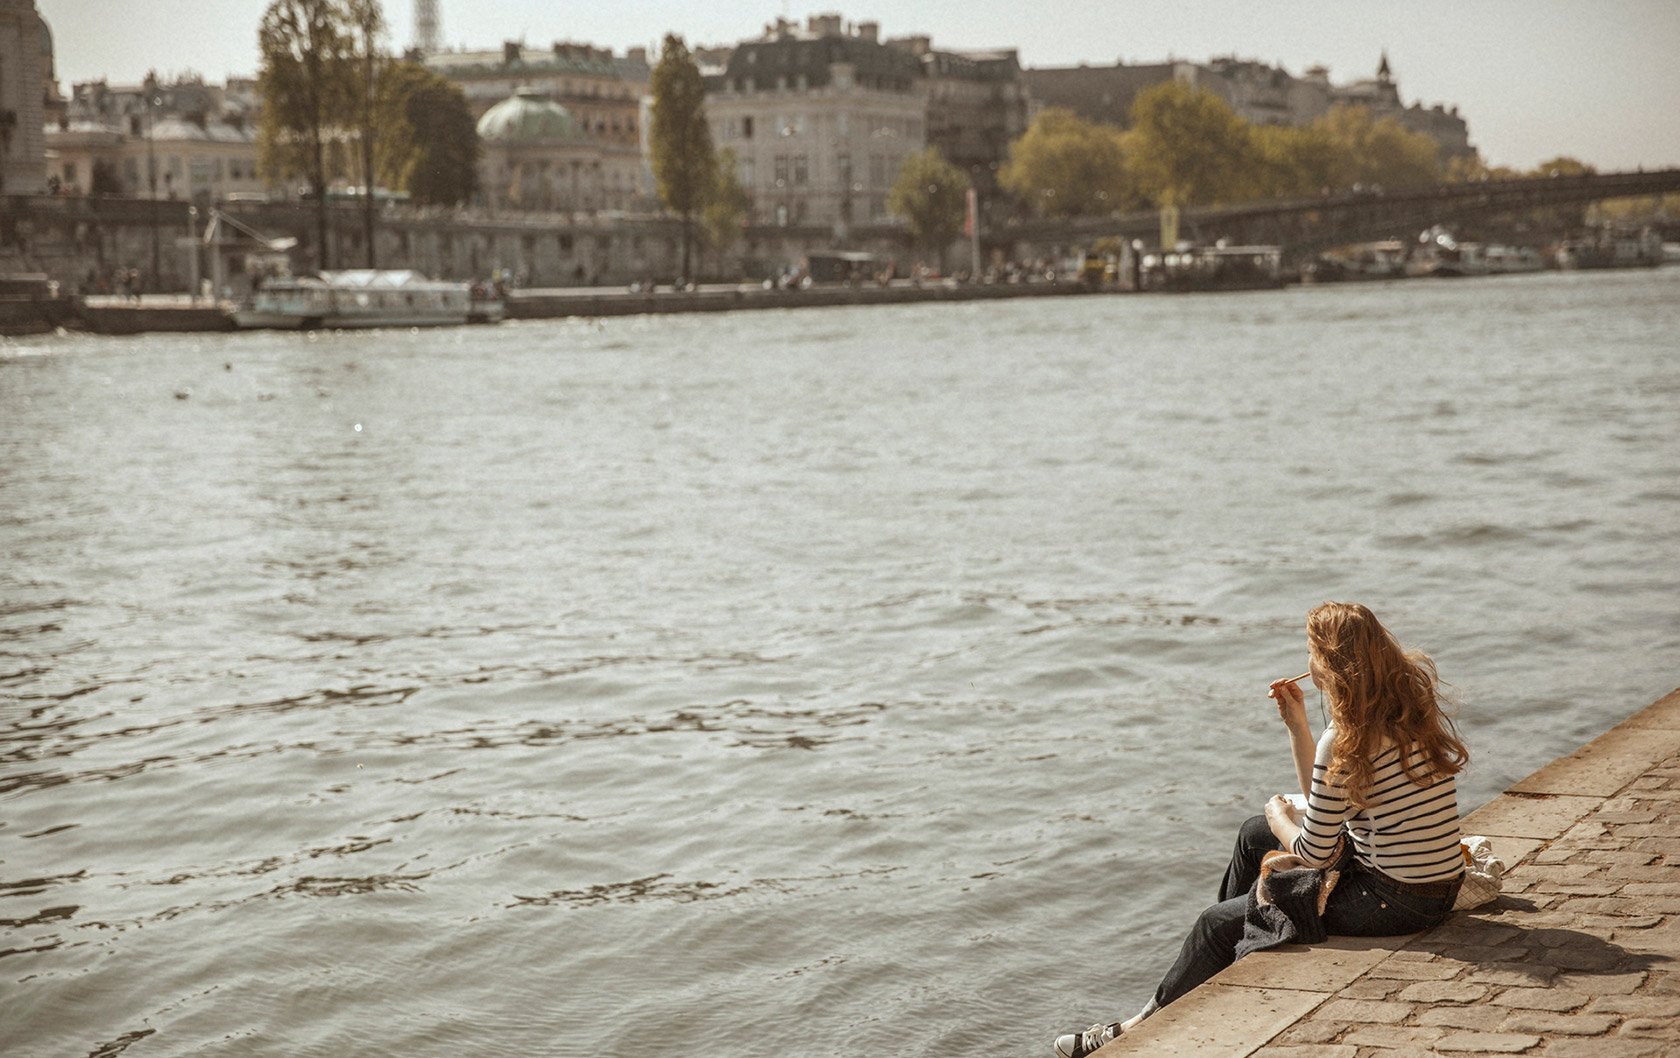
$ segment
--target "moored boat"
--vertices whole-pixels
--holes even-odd
[[[316,276],[282,276],[267,280],[230,314],[239,328],[303,329],[444,326],[500,321],[504,306],[494,292],[475,284],[432,280],[415,271],[362,269],[323,272]]]
[[[1406,275],[1406,246],[1399,240],[1392,239],[1351,245],[1324,252],[1305,269],[1303,276],[1304,280],[1317,283],[1395,279]]]
[[[1559,267],[1574,269],[1592,269],[1654,267],[1664,262],[1665,253],[1660,234],[1649,228],[1636,230],[1612,227],[1604,227],[1584,237],[1568,241],[1559,248],[1557,258]]]
[[[1145,255],[1141,261],[1138,281],[1140,290],[1176,292],[1226,290],[1275,289],[1287,284],[1288,278],[1283,272],[1281,264],[1282,250],[1276,246],[1215,246],[1192,247]]]

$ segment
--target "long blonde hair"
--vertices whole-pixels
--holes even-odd
[[[1388,740],[1397,745],[1406,778],[1421,784],[1458,773],[1470,758],[1452,719],[1441,708],[1436,669],[1430,658],[1421,652],[1404,650],[1368,608],[1357,603],[1325,602],[1309,612],[1307,619],[1309,647],[1336,731],[1331,748],[1329,780],[1343,787],[1348,802],[1361,808],[1374,778],[1374,762]]]

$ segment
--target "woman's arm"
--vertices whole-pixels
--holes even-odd
[[[1284,848],[1293,850],[1302,830],[1295,806],[1282,795],[1276,795],[1267,802],[1264,811],[1264,815],[1273,834]]]
[[[1287,843],[1288,849],[1313,867],[1327,867],[1333,861],[1338,840],[1344,831],[1344,823],[1356,811],[1346,798],[1345,790],[1330,780],[1330,767],[1333,757],[1332,749],[1335,730],[1332,726],[1326,730],[1318,745],[1313,767],[1313,783],[1309,794],[1307,812],[1302,816],[1291,811],[1290,818],[1297,825],[1293,840]]]
[[[1268,696],[1276,700],[1279,714],[1289,733],[1291,754],[1302,798],[1310,798],[1312,771],[1316,750],[1305,710],[1303,693],[1297,684],[1288,680],[1278,680],[1271,683]]]

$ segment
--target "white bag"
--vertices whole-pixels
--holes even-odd
[[[1491,902],[1500,895],[1503,875],[1508,868],[1506,863],[1495,855],[1489,837],[1473,836],[1463,839],[1460,849],[1466,862],[1466,870],[1463,884],[1454,905],[1454,911],[1474,909]]]

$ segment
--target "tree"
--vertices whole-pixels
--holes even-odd
[[[425,205],[454,205],[468,200],[476,190],[481,149],[473,116],[462,89],[416,62],[388,63],[380,79],[379,121],[383,133],[379,139],[375,170],[386,185],[406,191],[415,203]]]
[[[1298,197],[1315,195],[1337,188],[1341,164],[1338,158],[1338,146],[1323,125],[1317,122],[1304,126],[1251,126],[1255,168],[1254,175],[1255,190],[1261,195],[1276,197]]]
[[[1588,226],[1588,213],[1596,205],[1584,202],[1533,209],[1524,215],[1523,220],[1534,229],[1557,235],[1570,235]],[[1570,156],[1557,156],[1541,162],[1530,172],[1522,175],[1529,177],[1560,178],[1592,175],[1596,173],[1595,167]]]
[[[660,57],[651,74],[652,109],[650,135],[651,160],[659,196],[669,209],[678,214],[682,221],[680,282],[689,282],[695,216],[713,187],[716,162],[704,107],[704,85],[697,65],[680,35],[667,34],[663,41]]]
[[[378,40],[384,29],[384,18],[378,0],[345,0],[347,21],[354,31],[356,58],[361,66],[355,92],[363,192],[364,235],[367,268],[376,268],[375,214],[374,187],[376,133],[377,77],[384,58],[378,47]]]
[[[1055,216],[1107,214],[1130,205],[1135,198],[1129,180],[1124,136],[1119,130],[1083,120],[1067,109],[1049,108],[1039,113],[1024,135],[1010,146],[1008,160],[999,173],[1000,185],[1027,201],[1037,213]]]
[[[1132,127],[1128,156],[1134,178],[1142,191],[1159,207],[1182,207],[1240,200],[1256,193],[1257,155],[1248,125],[1221,99],[1209,91],[1170,80],[1139,93],[1131,109]]]
[[[326,147],[329,134],[346,109],[345,57],[349,47],[343,7],[335,0],[272,0],[259,25],[259,47],[262,65],[258,85],[264,101],[258,136],[259,166],[269,179],[303,177],[316,202],[318,266],[329,267],[327,207],[328,173]]]
[[[1336,106],[1317,122],[1335,146],[1337,162],[1334,187],[1345,188],[1362,185],[1391,189],[1427,186],[1438,182],[1442,176],[1437,143],[1428,136],[1407,130],[1391,117],[1378,119],[1365,107]]]
[[[962,229],[966,213],[966,199],[970,184],[968,176],[944,159],[936,148],[930,147],[905,158],[888,196],[887,204],[890,211],[906,221],[913,240],[938,255]]]
[[[700,213],[701,234],[705,243],[712,248],[721,263],[722,253],[739,238],[751,203],[750,195],[739,181],[737,159],[734,150],[726,148],[717,153],[713,182]]]

